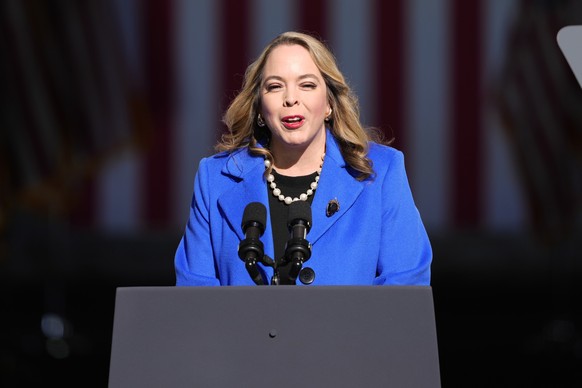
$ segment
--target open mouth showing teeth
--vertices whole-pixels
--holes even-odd
[[[300,121],[303,119],[300,117],[290,117],[292,118],[287,118],[283,119],[284,122],[293,123],[295,123]]]

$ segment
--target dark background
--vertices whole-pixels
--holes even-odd
[[[167,171],[155,169],[173,152],[163,134],[169,130],[172,114],[172,70],[163,59],[170,55],[168,2],[149,0],[141,2],[147,59],[141,85],[118,67],[79,72],[77,53],[63,42],[72,42],[79,31],[90,30],[88,41],[117,27],[114,22],[104,22],[116,2],[22,1],[3,0],[1,4],[0,33],[2,53],[2,121],[0,141],[0,387],[68,384],[101,387],[107,385],[116,286],[169,286],[174,284],[173,256],[184,226],[167,215],[171,197]],[[582,23],[581,7],[570,1],[514,1],[517,17],[511,34],[507,36],[506,63],[498,68],[500,82],[489,95],[500,113],[523,197],[524,219],[520,228],[491,228],[478,213],[481,185],[457,170],[461,191],[450,194],[454,212],[446,225],[427,225],[434,251],[432,280],[443,387],[576,387],[582,385],[582,331],[581,252],[582,144],[581,91],[556,47],[549,49],[540,43],[544,38],[553,43],[559,26]],[[146,159],[145,209],[137,222],[119,230],[100,223],[96,177],[110,155],[128,148]],[[102,81],[101,75],[117,70],[123,94],[130,94],[131,132],[114,132],[106,116],[102,137],[91,137],[91,112],[84,104],[79,85],[87,79]],[[231,2],[222,0],[223,27],[232,33],[230,46],[216,48],[231,61],[221,72],[238,76],[220,83],[220,88],[236,90],[247,62],[236,39],[237,31],[246,36],[244,20],[252,11],[250,1]],[[452,112],[457,122],[472,123],[472,90],[462,91],[465,75],[477,74],[480,65],[471,52],[462,53],[469,59],[458,73],[456,102],[468,104]],[[301,26],[325,35],[324,18],[337,3],[330,1],[299,2]],[[480,150],[479,137],[471,137],[472,128],[460,128],[470,136],[457,136],[451,151],[459,165],[475,167],[475,155],[464,155],[463,150]],[[489,2],[450,0],[457,13],[450,23],[470,37],[474,28],[458,22],[460,12],[479,12]],[[53,113],[59,129],[51,135],[56,148],[45,148],[37,103]],[[371,1],[377,13],[395,23],[390,12],[401,9],[405,1]],[[389,134],[397,134],[397,146],[407,150],[405,121],[388,120]],[[526,76],[538,62],[547,72],[540,78],[544,87],[531,89]],[[48,99],[39,103],[27,82],[31,79],[47,83]],[[549,129],[531,95],[542,98],[556,118]],[[125,58],[108,39],[106,55],[91,46],[91,58]],[[29,32],[34,45],[32,58],[20,56],[23,32]],[[391,117],[402,117],[398,100],[390,100]],[[230,96],[226,91],[214,112],[217,118]],[[194,144],[199,155],[210,152],[209,145]],[[567,82],[557,85],[552,77],[559,70]],[[517,100],[509,98],[510,87],[521,89]],[[104,17],[94,31],[88,28],[97,16]],[[20,150],[25,144],[35,151],[24,157]],[[105,93],[94,101],[117,101]],[[28,70],[31,63],[38,65],[37,78]],[[468,193],[473,195],[473,207],[464,205]],[[196,1],[194,10],[213,2]],[[76,33],[65,26],[83,25]],[[407,68],[390,67],[391,73]],[[534,168],[538,162],[546,169]],[[379,78],[376,82],[394,82]]]
[[[478,233],[446,238],[432,237],[435,259],[433,267],[433,285],[442,382],[444,387],[576,387],[582,380],[580,362],[582,357],[581,318],[580,268],[560,274],[542,252],[530,248],[532,243],[523,238],[500,236],[487,236]],[[0,366],[2,386],[78,383],[88,386],[106,386],[108,373],[114,308],[115,288],[119,286],[172,285],[174,280],[173,268],[170,259],[175,249],[179,236],[158,234],[137,238],[123,238],[90,232],[75,232],[66,239],[66,247],[60,246],[57,254],[51,255],[43,245],[31,246],[29,239],[35,237],[29,226],[35,222],[26,218],[18,227],[26,229],[26,233],[10,232],[27,236],[12,245],[14,260],[30,268],[12,268],[2,271],[0,300],[2,305]],[[48,339],[41,329],[41,321],[48,313],[57,314],[65,325],[65,335],[59,339]],[[84,257],[83,268],[71,269],[69,262],[80,256]],[[32,258],[51,256],[51,265],[34,263]],[[519,262],[535,262],[535,267],[525,271]],[[457,244],[462,238],[464,247]],[[519,261],[509,266],[509,261]]]

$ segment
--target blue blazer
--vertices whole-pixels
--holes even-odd
[[[376,176],[363,182],[356,180],[348,171],[335,139],[328,130],[326,145],[326,155],[317,189],[312,202],[312,227],[306,238],[312,245],[312,256],[303,266],[315,270],[315,279],[312,285],[429,285],[432,251],[428,237],[412,197],[404,166],[403,153],[390,147],[371,143],[369,154]],[[262,202],[269,209],[268,195],[272,195],[267,188],[263,175],[265,170],[263,157],[251,155],[245,148],[231,153],[220,153],[201,160],[196,176],[189,219],[175,255],[176,284],[180,286],[239,285],[254,285],[237,252],[238,244],[245,237],[241,225],[244,209],[249,202]],[[261,238],[266,254],[273,259],[274,251],[270,217],[267,217],[266,231]],[[331,199],[337,199],[340,206],[339,211],[328,217],[325,210]],[[264,279],[270,281],[274,269],[258,264]]]

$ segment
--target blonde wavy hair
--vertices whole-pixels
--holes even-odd
[[[369,141],[383,142],[378,131],[364,129],[360,121],[360,115],[358,99],[352,91],[338,67],[334,56],[324,43],[312,36],[297,32],[285,32],[273,39],[264,49],[260,55],[246,70],[241,90],[231,103],[224,114],[223,121],[228,129],[223,135],[215,147],[217,151],[225,151],[230,152],[247,146],[252,154],[262,155],[273,163],[273,157],[268,148],[257,147],[258,140],[270,138],[270,132],[267,128],[258,126],[257,119],[260,107],[260,91],[264,66],[271,52],[280,45],[300,45],[308,51],[322,75],[327,87],[327,97],[332,110],[332,114],[328,123],[331,132],[338,142],[343,158],[351,168],[356,179],[362,181],[374,175],[372,163],[367,156]],[[269,167],[265,175],[270,173],[272,167]]]

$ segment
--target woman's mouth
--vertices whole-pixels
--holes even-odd
[[[294,115],[290,116],[286,116],[281,119],[281,121],[284,127],[288,129],[296,129],[302,126],[304,122],[305,118],[303,116],[299,115]]]

